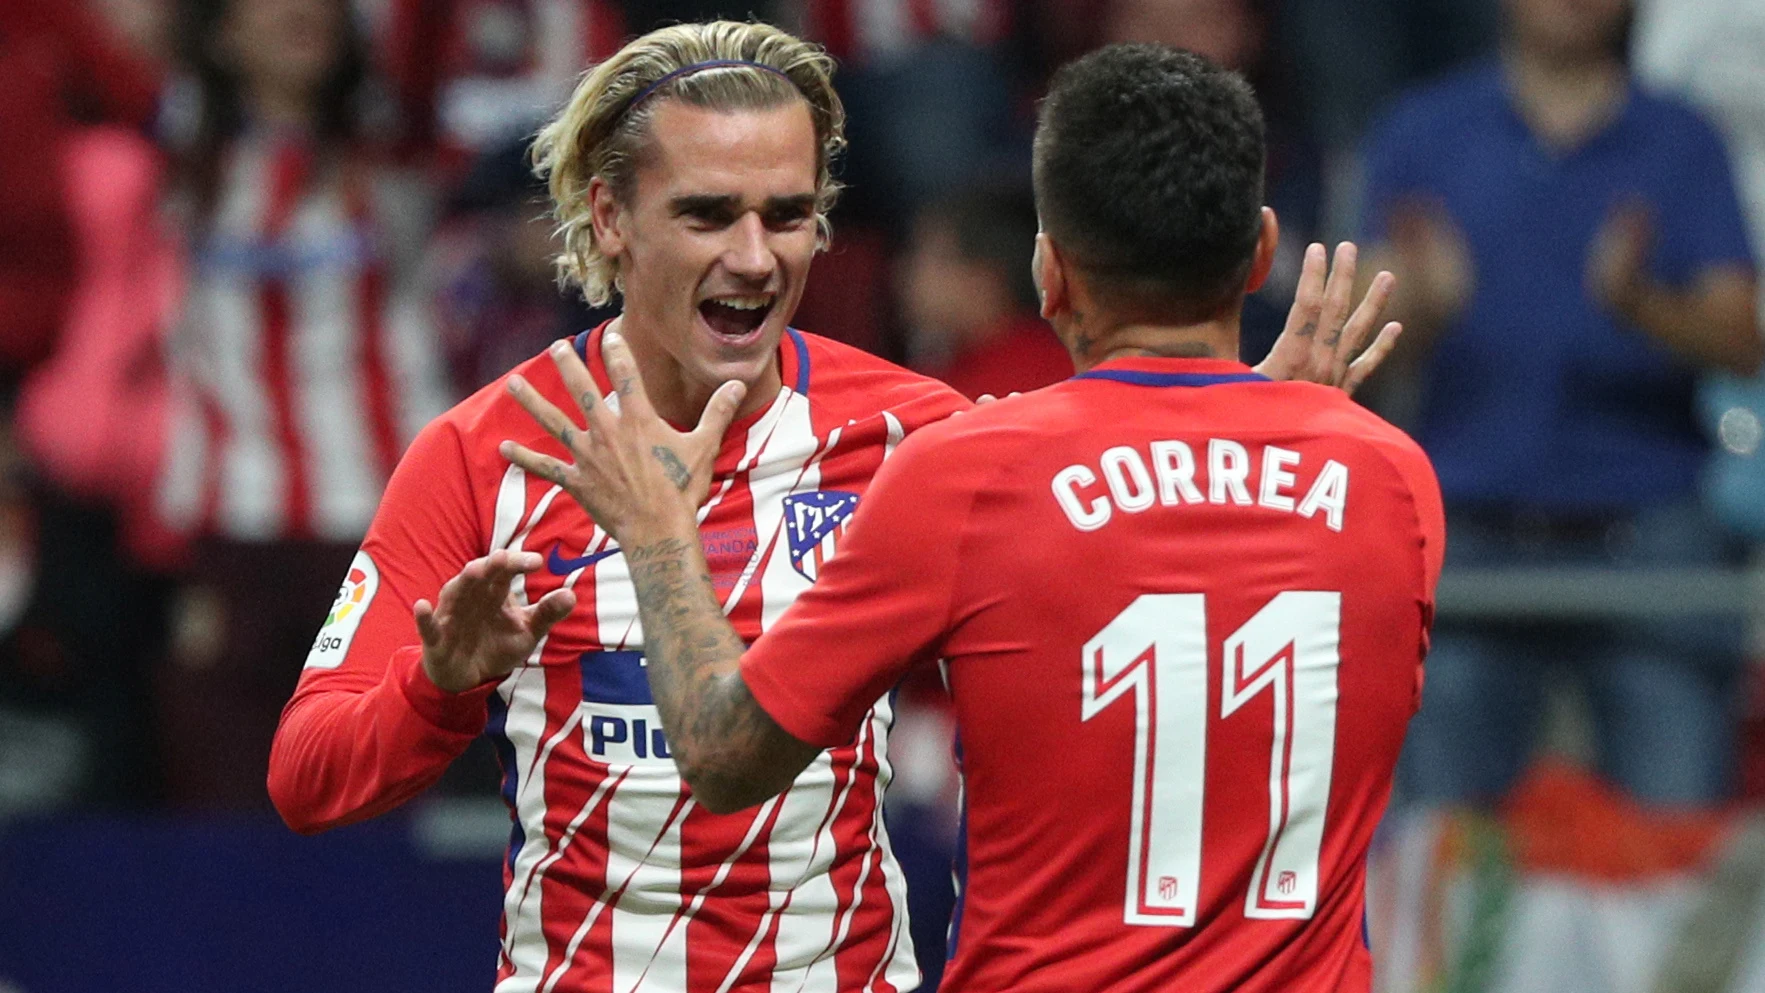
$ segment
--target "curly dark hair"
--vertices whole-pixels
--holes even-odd
[[[1154,44],[1121,44],[1104,47],[1059,69],[1042,104],[1034,151],[1034,186],[1042,227],[1076,265],[1114,300],[1137,310],[1190,319],[1211,315],[1234,304],[1247,281],[1260,229],[1265,157],[1264,122],[1253,92],[1243,78],[1193,53]]]

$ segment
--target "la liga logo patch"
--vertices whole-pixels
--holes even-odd
[[[337,668],[344,661],[350,644],[377,590],[378,574],[372,559],[363,551],[357,551],[330,611],[315,640],[305,664],[305,668]]]
[[[367,595],[367,571],[358,567],[352,567],[345,580],[326,620],[324,626],[328,627],[346,618],[361,606]]]

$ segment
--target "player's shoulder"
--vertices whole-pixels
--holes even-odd
[[[1080,415],[1069,409],[1072,396],[1058,383],[1051,386],[978,404],[921,430],[911,441],[914,448],[903,447],[903,452],[923,458],[949,459],[971,464],[978,462],[1010,463],[1019,451],[1047,443],[1051,436],[1064,433],[1070,425],[1081,422]]]
[[[791,345],[798,350],[797,383],[786,383],[806,394],[812,405],[824,409],[838,419],[857,420],[887,412],[898,418],[909,432],[972,406],[966,397],[937,379],[912,371],[850,345],[797,329],[790,329]]]
[[[1347,442],[1370,459],[1388,463],[1414,487],[1421,484],[1435,485],[1433,465],[1421,446],[1403,430],[1354,400],[1340,389],[1309,383],[1283,383],[1278,386],[1290,398],[1296,423],[1312,436],[1338,439]]]

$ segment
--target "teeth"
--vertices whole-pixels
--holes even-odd
[[[771,304],[771,295],[755,295],[753,296],[734,296],[713,298],[713,302],[739,310],[756,310],[763,309]]]

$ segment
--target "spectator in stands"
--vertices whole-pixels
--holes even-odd
[[[1039,315],[1037,293],[1031,277],[1030,259],[1037,230],[1037,216],[1028,190],[975,187],[929,203],[917,213],[900,278],[902,312],[911,330],[914,363],[922,371],[941,378],[970,398],[1037,389],[1071,376],[1071,359]]]
[[[1708,448],[1693,419],[1693,388],[1703,369],[1751,372],[1760,362],[1752,261],[1725,151],[1715,132],[1685,105],[1638,90],[1622,59],[1627,8],[1621,0],[1507,0],[1501,57],[1406,95],[1376,130],[1368,144],[1365,238],[1379,247],[1366,270],[1389,267],[1399,276],[1394,316],[1405,322],[1407,352],[1420,363],[1416,434],[1437,466],[1454,535],[1448,565],[1710,565],[1726,561],[1726,539],[1699,509],[1695,484]],[[1639,620],[1577,625],[1438,627],[1421,712],[1411,728],[1405,784],[1423,800],[1483,804],[1502,798],[1529,757],[1548,674],[1564,668],[1584,687],[1594,720],[1597,770],[1648,804],[1683,807],[1716,804],[1732,788],[1739,631],[1717,624]]]
[[[418,265],[431,211],[423,183],[386,162],[363,125],[364,53],[347,0],[187,0],[179,38],[197,96],[194,126],[180,143],[172,196],[188,253],[186,288],[171,347],[172,403],[159,507],[168,522],[194,537],[190,584],[176,618],[174,656],[163,687],[172,800],[208,806],[268,806],[264,785],[271,733],[325,612],[403,446],[448,400]]]
[[[1734,163],[1743,206],[1747,207],[1755,252],[1765,248],[1765,97],[1757,83],[1765,77],[1765,6],[1751,0],[1640,0],[1632,50],[1636,72],[1645,85],[1680,94],[1706,112],[1724,130]],[[1721,443],[1706,478],[1706,494],[1715,512],[1728,527],[1756,542],[1765,541],[1765,459],[1758,454],[1765,437],[1765,376],[1742,378],[1718,374],[1707,378],[1700,393],[1708,427]]]

